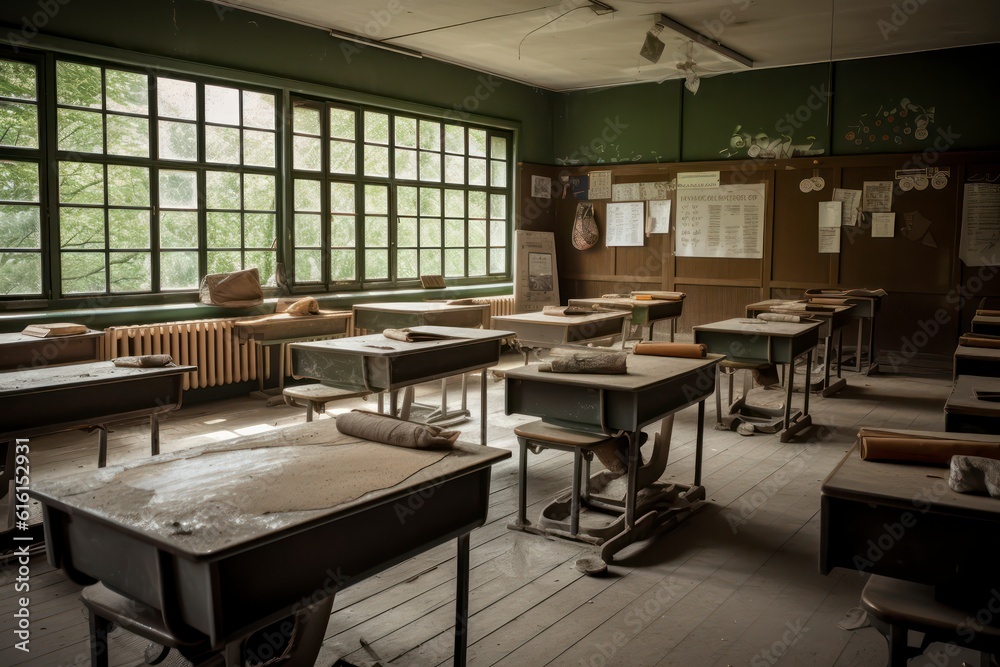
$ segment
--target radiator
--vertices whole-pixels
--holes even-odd
[[[183,385],[184,390],[216,386],[236,382],[256,380],[261,369],[257,368],[256,342],[241,343],[235,331],[236,318],[215,319],[113,327],[105,329],[102,359],[150,354],[170,354],[178,365],[198,366],[197,370],[185,375]],[[264,354],[264,378],[269,376],[269,355]]]
[[[499,295],[497,296],[482,297],[481,300],[490,304],[490,316],[502,316],[514,314],[514,295]]]

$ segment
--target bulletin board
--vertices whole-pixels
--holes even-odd
[[[559,286],[554,233],[548,232],[517,230],[515,234],[515,275],[514,290],[515,312],[520,313],[541,311],[545,305],[559,305]]]

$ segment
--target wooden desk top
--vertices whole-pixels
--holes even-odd
[[[955,352],[954,356],[960,358],[971,358],[982,359],[988,361],[1000,361],[1000,348],[992,348],[958,345]]]
[[[512,455],[506,450],[460,443],[451,451],[424,451],[390,446],[342,435],[327,422],[315,422],[293,426],[228,442],[193,448],[132,463],[33,483],[31,495],[70,514],[83,514],[166,551],[195,560],[214,560],[359,511],[366,507],[404,497],[417,488],[480,470]]]
[[[424,325],[409,328],[413,331],[444,335],[450,337],[433,340],[406,342],[387,338],[380,333],[329,340],[289,344],[294,349],[307,349],[319,352],[325,351],[345,355],[386,358],[399,357],[437,349],[454,347],[492,340],[499,341],[514,334],[509,331],[455,327],[445,327]]]
[[[497,316],[492,317],[493,322],[502,324],[506,322],[515,323],[521,322],[557,326],[568,326],[619,319],[623,319],[628,315],[627,311],[623,310],[619,312],[597,312],[578,315],[547,315],[540,311],[536,312]]]
[[[628,374],[551,373],[539,371],[540,363],[505,370],[505,376],[510,380],[528,380],[557,384],[592,388],[603,391],[630,392],[634,393],[649,390],[659,385],[670,382],[677,378],[699,370],[712,367],[721,361],[725,356],[712,354],[705,358],[699,359],[628,354],[626,359]]]
[[[38,337],[25,335],[21,333],[4,333],[0,334],[0,345],[14,345],[18,344],[31,345],[42,345],[48,343],[52,343],[57,344],[61,341],[66,341],[100,337],[104,335],[104,331],[88,330],[85,333],[62,336]]]
[[[402,302],[355,304],[351,307],[355,310],[416,314],[454,310],[481,311],[490,309],[489,304],[450,304],[439,302],[418,302]]]
[[[798,323],[782,322],[769,322],[761,320],[742,318],[735,318],[727,320],[694,326],[692,330],[721,333],[729,333],[739,335],[776,337],[783,338],[792,338],[808,334],[821,326],[821,322],[802,322]]]
[[[110,360],[69,365],[40,367],[26,370],[12,371],[0,374],[0,397],[21,394],[62,389],[159,376],[181,374],[198,370],[193,366],[172,366],[149,368],[117,367]]]
[[[1000,417],[1000,402],[994,401],[982,400],[976,397],[976,391],[1000,392],[1000,378],[966,375],[960,375],[944,407],[946,413],[970,415]]]

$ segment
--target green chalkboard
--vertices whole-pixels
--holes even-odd
[[[680,82],[675,80],[656,84],[642,84],[564,94],[554,105],[554,130],[555,160],[556,164],[577,165],[672,162],[679,161],[680,111]]]
[[[826,64],[743,72],[702,78],[697,95],[685,91],[683,97],[683,119],[682,160],[687,161],[760,158],[766,159],[829,154],[828,112],[830,95],[830,66]]]
[[[1000,80],[996,64],[1000,59],[1000,44],[989,45],[842,62],[835,67],[833,147],[836,154],[911,152],[1000,148],[1000,126],[996,119],[997,86]]]

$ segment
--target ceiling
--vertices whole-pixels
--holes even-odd
[[[666,47],[656,64],[638,56],[647,33],[660,13],[749,58],[757,69],[931,50],[1000,41],[1000,2],[993,0],[932,1],[928,0],[604,0],[598,4],[585,0],[313,0],[211,0],[221,4],[329,30],[358,35],[377,42],[554,91],[565,91],[685,77],[677,63],[691,60],[699,77],[748,68],[667,28],[658,35]]]

